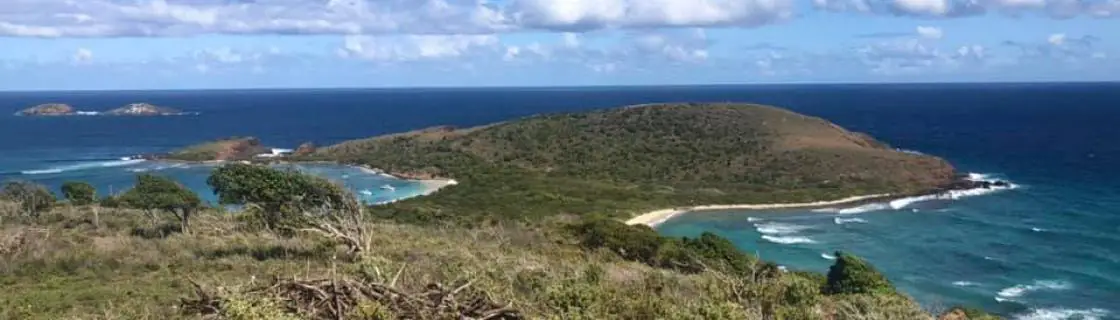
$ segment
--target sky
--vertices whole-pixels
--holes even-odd
[[[1120,0],[0,0],[0,90],[103,90],[142,89],[539,86],[743,84],[766,83],[1021,82],[1076,81],[1120,81]]]

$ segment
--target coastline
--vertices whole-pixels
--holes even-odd
[[[893,194],[875,194],[871,195],[854,196],[837,200],[802,203],[751,204],[715,205],[705,205],[689,207],[682,207],[656,210],[639,215],[629,219],[625,223],[628,225],[635,225],[642,224],[650,227],[654,227],[672,218],[685,213],[705,211],[738,210],[759,210],[782,209],[824,207],[838,205],[855,203],[870,200],[891,197]]]

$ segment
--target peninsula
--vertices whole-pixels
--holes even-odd
[[[171,161],[226,161],[206,181],[224,201],[253,205],[235,217],[223,210],[201,207],[193,192],[167,177],[142,174],[135,188],[92,205],[92,187],[62,188],[71,203],[57,207],[27,200],[54,199],[45,188],[16,183],[0,192],[0,229],[16,233],[0,249],[8,287],[19,289],[0,292],[0,317],[66,319],[117,311],[116,318],[371,319],[917,319],[999,319],[972,308],[953,308],[937,317],[897,289],[868,262],[846,252],[835,252],[835,263],[826,270],[791,271],[736,248],[735,243],[709,232],[694,238],[666,237],[646,225],[627,225],[624,221],[654,210],[675,207],[664,214],[697,209],[790,207],[929,193],[977,186],[938,157],[898,151],[884,143],[818,118],[768,106],[727,103],[673,103],[535,116],[472,128],[439,127],[352,141],[319,148],[307,143],[296,150],[269,148],[252,136],[221,139],[150,158]],[[426,196],[361,208],[345,190],[321,178],[242,162],[327,161],[380,169],[403,178],[453,178],[459,185]],[[651,225],[664,215],[646,215]]]

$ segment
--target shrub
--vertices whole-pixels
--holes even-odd
[[[895,288],[889,281],[871,265],[859,257],[841,252],[836,252],[837,261],[830,267],[824,292],[828,294],[896,294]]]
[[[694,239],[688,238],[683,239],[684,246],[703,260],[710,267],[717,268],[721,268],[737,275],[746,275],[751,274],[757,261],[757,259],[738,250],[730,240],[708,232],[704,232],[700,237]]]
[[[30,182],[22,181],[7,182],[0,192],[0,199],[5,199],[17,203],[25,216],[37,216],[41,213],[51,208],[56,201],[55,196],[44,186]]]
[[[189,233],[190,218],[202,205],[201,199],[194,192],[175,181],[165,177],[148,174],[137,175],[137,184],[131,189],[121,195],[120,199],[126,206],[144,210],[152,216],[152,211],[162,211],[172,214],[181,221],[181,231]]]
[[[63,195],[71,204],[79,206],[93,204],[96,200],[96,189],[91,185],[89,183],[77,181],[67,181],[61,187],[61,191]]]
[[[268,228],[276,228],[308,211],[317,211],[326,209],[347,210],[355,210],[358,206],[357,200],[346,189],[323,178],[308,175],[292,170],[279,170],[260,165],[242,164],[231,164],[216,168],[206,182],[218,196],[221,204],[253,205],[259,208],[258,212]]]
[[[646,226],[630,226],[614,220],[606,219],[591,219],[575,227],[582,246],[589,249],[606,248],[618,254],[625,259],[643,262],[649,264],[654,264],[654,259],[663,239],[653,230]]]

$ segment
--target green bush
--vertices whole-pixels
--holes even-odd
[[[241,164],[231,164],[216,168],[206,182],[218,196],[221,204],[251,205],[259,208],[258,213],[267,227],[272,229],[299,217],[306,212],[328,209],[351,210],[358,207],[358,203],[347,189],[323,178],[308,175],[292,170],[280,170],[261,165]]]
[[[871,265],[861,258],[838,251],[835,255],[837,259],[834,265],[830,267],[824,292],[828,294],[896,294],[895,289],[886,277],[879,272]]]
[[[2,190],[0,188],[0,198],[17,203],[25,215],[35,217],[52,207],[56,201],[55,196],[44,186],[30,182],[22,181],[12,181],[5,184]]]
[[[63,195],[71,204],[79,206],[93,204],[96,200],[96,189],[91,185],[89,183],[77,181],[67,181],[61,187],[61,191]]]
[[[606,219],[591,219],[575,227],[582,246],[590,249],[605,248],[618,254],[625,259],[652,264],[663,239],[653,230],[647,226],[630,226],[614,220]]]
[[[174,215],[181,223],[181,229],[185,234],[189,232],[190,219],[193,213],[202,207],[202,202],[198,195],[189,189],[170,178],[148,174],[137,175],[137,182],[135,186],[120,196],[121,202],[130,207],[144,210],[151,216],[153,211],[162,211]]]
[[[757,259],[737,249],[730,240],[708,232],[704,232],[700,237],[693,239],[684,237],[683,242],[685,248],[694,253],[710,267],[723,269],[737,275],[747,275],[752,273],[757,262]]]

